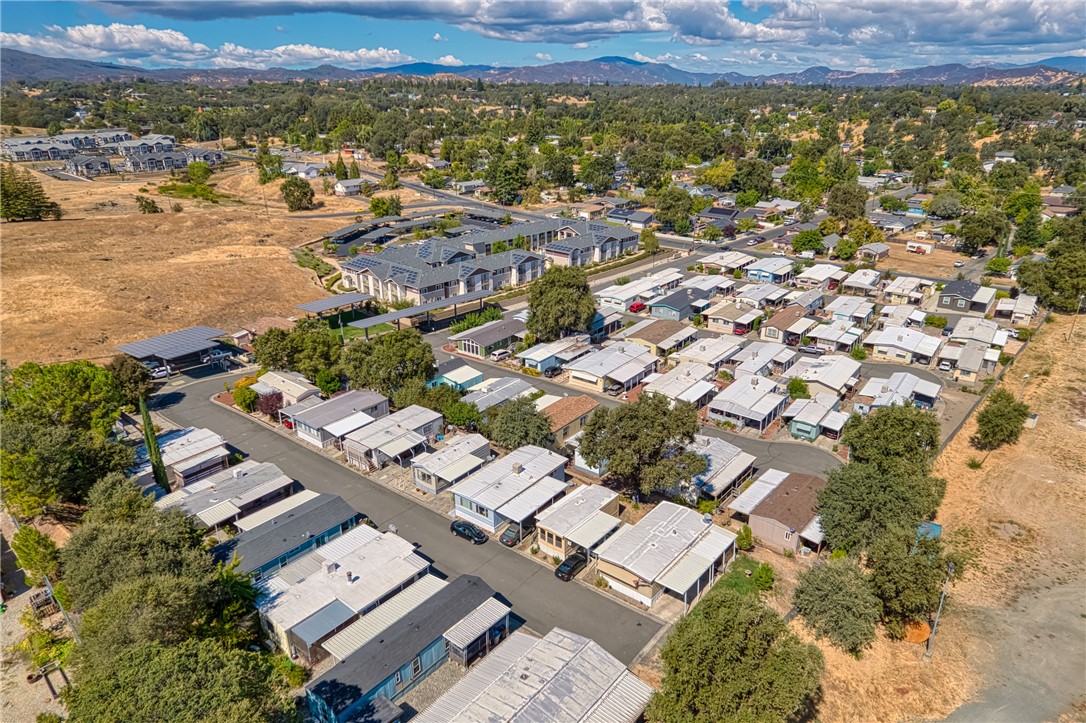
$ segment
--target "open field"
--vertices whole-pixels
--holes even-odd
[[[930,254],[907,253],[905,245],[899,244],[889,244],[891,250],[889,257],[878,262],[876,268],[882,271],[892,270],[901,275],[914,275],[931,278],[955,279],[960,269],[954,267],[954,262],[965,259],[962,255],[946,249],[937,248]]]
[[[134,196],[151,185],[118,181],[88,183],[59,181],[42,176],[46,191],[66,209],[67,219],[57,222],[3,224],[3,251],[0,266],[4,288],[0,316],[3,326],[3,357],[14,364],[25,360],[54,361],[76,358],[108,359],[116,344],[201,323],[231,331],[243,323],[267,314],[291,315],[296,304],[326,296],[311,272],[299,268],[291,258],[289,249],[341,224],[342,219],[306,220],[241,202],[182,201],[183,213],[170,213],[168,199],[160,200],[164,214],[136,214]]]

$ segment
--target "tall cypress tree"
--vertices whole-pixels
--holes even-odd
[[[155,481],[163,490],[170,491],[169,482],[163,462],[154,429],[146,402],[146,398],[141,395],[139,403],[145,442]]]

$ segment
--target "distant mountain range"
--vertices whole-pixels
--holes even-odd
[[[0,48],[0,76],[3,80],[32,82],[56,79],[83,82],[143,78],[164,82],[185,82],[206,85],[235,85],[249,81],[288,82],[299,80],[338,81],[357,81],[379,76],[460,76],[492,83],[609,83],[619,85],[709,85],[718,81],[740,84],[864,86],[932,85],[936,84],[1005,86],[1048,85],[1071,82],[1086,74],[1086,58],[1073,56],[1048,59],[1024,66],[974,67],[958,64],[931,66],[885,72],[862,72],[813,67],[801,72],[751,76],[735,72],[701,73],[683,70],[667,64],[642,62],[623,57],[603,57],[586,61],[559,62],[533,66],[503,67],[476,65],[455,67],[420,62],[386,68],[355,70],[326,65],[303,69],[271,68],[259,70],[243,68],[175,68],[141,69],[109,63],[41,56],[9,48]]]

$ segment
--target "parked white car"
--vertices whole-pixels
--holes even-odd
[[[218,349],[210,352],[201,357],[201,363],[209,363],[223,360],[231,356],[229,351]]]
[[[511,353],[508,349],[502,349],[496,351],[492,353],[490,357],[492,361],[498,362],[503,361],[511,357]]]

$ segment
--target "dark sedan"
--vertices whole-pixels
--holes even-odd
[[[451,523],[450,528],[454,536],[460,537],[468,540],[475,544],[482,544],[486,542],[488,538],[483,531],[472,523],[462,520],[456,520]]]
[[[499,539],[501,544],[508,547],[515,547],[523,541],[531,538],[534,532],[534,528],[530,525],[525,525],[522,532],[521,527],[514,525],[510,525],[502,534]]]
[[[565,559],[555,570],[555,575],[560,579],[564,581],[570,581],[582,570],[587,566],[587,557],[584,552],[577,552]]]

